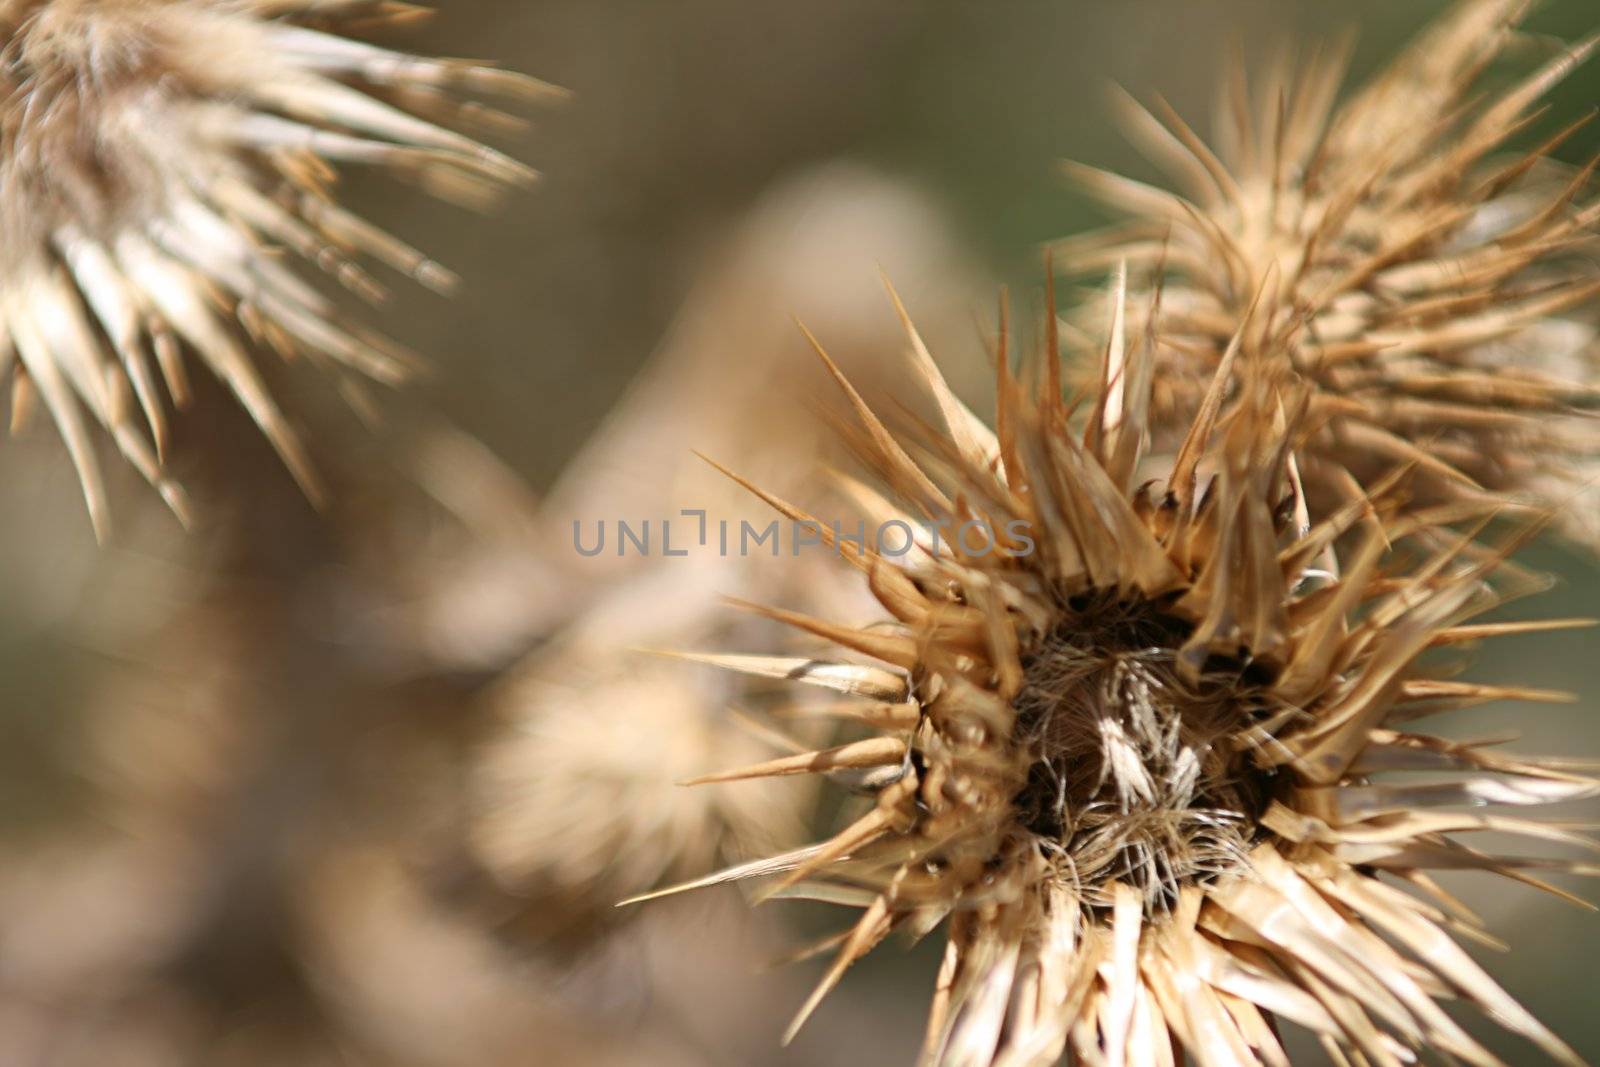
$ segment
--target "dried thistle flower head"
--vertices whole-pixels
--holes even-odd
[[[1252,86],[1240,71],[1223,87],[1213,143],[1208,144],[1162,99],[1149,111],[1124,93],[1118,100],[1132,137],[1174,180],[1175,192],[1079,165],[1068,171],[1129,222],[1060,244],[1060,261],[1087,272],[1127,261],[1143,302],[1158,305],[1161,338],[1154,422],[1177,429],[1194,416],[1211,377],[1253,306],[1255,327],[1241,337],[1242,353],[1275,353],[1313,384],[1312,412],[1326,421],[1301,456],[1314,513],[1350,499],[1354,488],[1397,462],[1417,464],[1419,496],[1438,500],[1494,494],[1563,510],[1566,533],[1600,548],[1595,508],[1571,504],[1600,475],[1600,432],[1575,411],[1596,401],[1597,339],[1591,308],[1600,285],[1590,254],[1600,207],[1586,198],[1594,165],[1569,174],[1543,157],[1585,125],[1576,121],[1524,156],[1490,159],[1537,117],[1538,99],[1593,51],[1594,38],[1565,51],[1504,93],[1479,95],[1480,77],[1511,41],[1529,0],[1466,0],[1346,103],[1334,105],[1348,58],[1346,48],[1314,49],[1291,65],[1286,55]]]
[[[168,434],[163,388],[180,408],[189,395],[182,352],[194,354],[232,390],[310,495],[317,487],[308,459],[253,362],[253,350],[266,348],[383,382],[397,382],[407,371],[407,356],[366,330],[340,321],[332,302],[273,250],[281,245],[369,299],[384,292],[357,261],[369,256],[434,289],[449,288],[452,276],[426,256],[340,207],[332,195],[335,163],[373,164],[412,178],[434,193],[473,203],[532,176],[522,165],[434,122],[505,124],[507,117],[457,98],[458,90],[524,97],[544,90],[532,80],[466,62],[417,58],[348,39],[339,30],[416,10],[381,0],[3,0],[0,10],[0,374],[12,371],[17,405],[41,397],[70,449],[98,533],[106,529],[106,499],[89,427],[97,422],[182,518],[186,505],[161,462]]]
[[[473,860],[497,891],[482,908],[504,936],[522,943],[566,951],[585,949],[627,915],[614,906],[620,900],[733,858],[744,858],[803,841],[802,811],[808,798],[791,783],[773,783],[754,794],[731,796],[680,788],[711,761],[744,762],[764,757],[771,749],[718,713],[739,694],[726,686],[720,699],[664,662],[637,663],[615,645],[615,627],[602,627],[596,619],[517,670],[496,695],[495,707],[504,723],[473,768],[470,789],[474,815],[466,841]],[[643,607],[635,595],[620,610]],[[619,609],[600,612],[615,623]]]
[[[862,908],[856,924],[821,945],[838,951],[796,1027],[856,960],[897,929],[918,937],[945,923],[949,942],[934,996],[924,1062],[958,1064],[1111,1064],[1284,1064],[1275,1019],[1310,1028],[1337,1061],[1399,1065],[1424,1046],[1468,1063],[1497,1064],[1433,999],[1458,994],[1569,1065],[1575,1053],[1515,1003],[1447,935],[1481,936],[1476,920],[1430,878],[1432,868],[1479,869],[1538,884],[1526,867],[1583,867],[1480,853],[1453,835],[1494,829],[1545,840],[1588,842],[1556,826],[1459,807],[1536,804],[1593,795],[1598,784],[1551,760],[1517,757],[1412,730],[1420,715],[1517,691],[1433,679],[1423,653],[1497,630],[1461,622],[1499,599],[1490,583],[1502,554],[1430,528],[1400,505],[1398,475],[1317,523],[1306,522],[1293,448],[1307,432],[1305,392],[1258,363],[1231,411],[1221,411],[1228,375],[1220,370],[1164,481],[1138,480],[1156,365],[1154,344],[1128,345],[1121,298],[1097,383],[1084,398],[1082,432],[1070,424],[1053,350],[1033,396],[1012,377],[1000,344],[997,434],[962,407],[912,338],[947,423],[918,461],[840,378],[862,417],[862,452],[905,504],[872,516],[885,522],[923,516],[959,532],[902,559],[840,539],[837,547],[860,569],[893,622],[857,628],[774,609],[764,613],[843,647],[845,658],[695,655],[717,666],[841,690],[853,700],[839,714],[876,729],[847,744],[708,776],[706,782],[849,770],[876,782],[872,808],[826,841],[692,882],[691,887],[776,874],[766,893],[815,897]],[[1397,541],[1416,546],[1410,568],[1385,574],[1379,563]],[[1429,779],[1385,783],[1384,771],[1432,771]],[[786,515],[808,517],[777,497],[761,493]]]

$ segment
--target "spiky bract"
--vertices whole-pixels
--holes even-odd
[[[1600,473],[1600,433],[1579,409],[1593,407],[1599,350],[1591,306],[1600,286],[1590,252],[1600,209],[1588,196],[1592,166],[1571,174],[1543,157],[1585,125],[1574,123],[1526,154],[1492,158],[1539,117],[1539,98],[1593,51],[1594,38],[1553,56],[1532,75],[1498,95],[1480,90],[1486,69],[1511,43],[1529,0],[1467,0],[1346,102],[1336,105],[1349,48],[1315,48],[1292,62],[1286,54],[1251,86],[1240,71],[1222,88],[1213,143],[1208,144],[1162,99],[1149,111],[1125,93],[1117,99],[1132,137],[1172,178],[1176,192],[1077,164],[1068,170],[1089,192],[1129,219],[1111,229],[1059,243],[1058,262],[1085,273],[1128,262],[1140,304],[1159,304],[1160,352],[1155,422],[1173,434],[1193,417],[1208,382],[1236,334],[1243,353],[1281,358],[1313,384],[1311,412],[1325,422],[1301,456],[1314,514],[1350,499],[1354,489],[1397,462],[1417,464],[1416,495],[1421,501],[1496,496],[1561,510],[1566,533],[1600,547],[1593,505],[1576,501]]]
[[[0,375],[12,371],[19,404],[40,395],[71,450],[97,531],[106,525],[105,493],[89,426],[104,425],[124,455],[182,515],[185,503],[161,461],[168,434],[162,386],[178,407],[189,397],[182,352],[191,351],[232,390],[309,492],[316,485],[308,459],[253,362],[252,348],[266,348],[386,383],[405,376],[410,358],[380,338],[339,320],[335,305],[271,248],[287,248],[369,299],[384,292],[356,261],[370,256],[435,289],[451,285],[451,275],[424,255],[339,207],[332,195],[333,163],[371,163],[414,179],[434,193],[472,202],[532,176],[523,166],[421,116],[504,125],[506,117],[456,98],[456,90],[522,95],[542,90],[532,80],[459,61],[416,58],[345,38],[339,30],[414,10],[377,0],[5,0],[0,9]]]
[[[1156,359],[1150,339],[1130,345],[1120,298],[1098,380],[1073,420],[1050,353],[1036,393],[1012,378],[1002,342],[995,435],[952,396],[913,334],[913,348],[948,422],[916,460],[845,384],[863,422],[862,450],[904,504],[880,506],[873,518],[980,523],[997,545],[984,553],[974,532],[898,559],[840,539],[893,621],[860,629],[775,610],[766,613],[882,665],[828,659],[706,655],[699,658],[730,668],[839,689],[857,700],[839,713],[877,731],[839,746],[707,777],[710,781],[849,769],[876,783],[873,807],[825,842],[693,883],[779,875],[769,891],[860,905],[860,921],[823,945],[839,951],[800,1020],[861,956],[897,928],[918,937],[945,923],[949,941],[934,996],[924,1061],[942,1064],[1054,1064],[1065,1051],[1081,1064],[1172,1064],[1241,1065],[1285,1063],[1274,1019],[1307,1026],[1340,1061],[1398,1065],[1424,1045],[1477,1065],[1499,1062],[1439,1008],[1434,997],[1457,993],[1568,1064],[1574,1053],[1513,1002],[1446,934],[1479,930],[1427,873],[1432,868],[1479,868],[1522,880],[1542,862],[1482,854],[1454,837],[1486,829],[1580,842],[1560,827],[1457,807],[1550,802],[1593,794],[1596,784],[1553,761],[1518,758],[1412,731],[1412,720],[1445,706],[1509,695],[1551,697],[1431,679],[1422,661],[1428,650],[1492,632],[1461,621],[1498,601],[1496,566],[1510,546],[1481,551],[1468,538],[1442,534],[1404,505],[1399,474],[1316,523],[1307,522],[1294,451],[1318,426],[1306,416],[1306,391],[1270,361],[1254,362],[1242,396],[1224,412],[1229,375],[1219,371],[1165,478],[1141,480]],[[1386,770],[1434,772],[1430,779],[1390,784],[1372,777]],[[1407,569],[1380,570],[1391,545],[1410,546]]]

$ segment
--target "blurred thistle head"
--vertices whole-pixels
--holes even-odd
[[[348,381],[398,382],[413,360],[380,337],[340,319],[333,302],[277,251],[284,248],[365,298],[379,299],[385,291],[359,261],[373,259],[433,289],[449,289],[452,275],[424,255],[340,207],[332,193],[337,163],[373,164],[413,180],[434,194],[477,205],[532,172],[448,126],[505,127],[513,119],[458,96],[461,91],[522,98],[546,90],[531,79],[462,61],[419,58],[351,40],[341,31],[418,12],[387,0],[2,0],[0,15],[0,377],[10,373],[18,409],[41,398],[71,451],[97,532],[106,528],[106,499],[91,429],[96,423],[110,433],[121,453],[184,516],[184,497],[163,466],[170,403],[181,408],[190,396],[184,353],[196,357],[232,391],[313,499],[318,485],[303,447],[269,392],[254,359],[264,349],[319,365]]]
[[[796,1027],[856,961],[895,930],[919,937],[945,925],[948,945],[935,988],[924,1062],[951,1064],[1135,1064],[1285,1064],[1278,1019],[1312,1030],[1336,1062],[1411,1063],[1420,1047],[1476,1064],[1499,1063],[1434,1000],[1457,994],[1569,1065],[1573,1051],[1516,1004],[1446,933],[1485,939],[1476,919],[1432,880],[1432,869],[1478,869],[1541,885],[1524,867],[1583,870],[1568,863],[1483,854],[1455,836],[1489,830],[1587,843],[1560,827],[1461,807],[1537,804],[1593,795],[1598,785],[1554,760],[1518,757],[1413,730],[1420,716],[1505,695],[1559,700],[1559,695],[1450,682],[1432,675],[1427,653],[1496,631],[1462,622],[1508,595],[1498,565],[1516,541],[1490,548],[1432,527],[1403,505],[1399,473],[1317,522],[1309,521],[1294,451],[1313,432],[1307,392],[1271,361],[1253,361],[1237,403],[1223,410],[1230,372],[1219,370],[1164,479],[1139,474],[1158,362],[1152,333],[1130,329],[1119,289],[1097,379],[1072,406],[1064,402],[1053,340],[1034,389],[1012,376],[1002,329],[994,434],[950,392],[913,333],[912,348],[946,420],[914,449],[884,425],[840,377],[862,420],[858,447],[901,504],[880,503],[873,520],[971,530],[895,559],[869,544],[836,541],[892,618],[863,628],[767,608],[761,612],[840,646],[844,656],[694,655],[721,667],[842,691],[839,716],[872,729],[843,745],[706,776],[704,783],[821,772],[852,775],[876,795],[868,811],[822,843],[730,869],[681,888],[768,876],[765,893],[858,905],[859,921],[818,948],[838,951]],[[1387,771],[1434,772],[1423,780],[1382,781]],[[761,494],[790,517],[811,518],[776,496]]]
[[[1600,434],[1584,413],[1597,400],[1594,302],[1600,283],[1591,255],[1600,208],[1588,198],[1594,164],[1573,173],[1544,157],[1583,129],[1592,114],[1559,130],[1530,151],[1496,159],[1541,116],[1538,100],[1593,52],[1595,38],[1554,55],[1525,79],[1498,93],[1481,91],[1486,71],[1514,42],[1529,0],[1466,0],[1348,100],[1336,105],[1349,47],[1317,47],[1291,61],[1286,53],[1251,85],[1239,70],[1223,85],[1209,145],[1164,99],[1148,110],[1125,93],[1117,101],[1133,140],[1171,177],[1176,192],[1074,163],[1068,171],[1094,196],[1129,219],[1109,230],[1060,242],[1060,261],[1086,273],[1129,262],[1143,303],[1159,303],[1162,335],[1154,421],[1175,430],[1193,417],[1214,371],[1253,304],[1255,327],[1240,338],[1244,353],[1273,353],[1312,384],[1311,411],[1324,422],[1301,453],[1314,511],[1346,501],[1380,470],[1399,462],[1415,463],[1419,498],[1472,500],[1487,494],[1563,511],[1564,532],[1600,548],[1595,508],[1571,503],[1600,476]]]
[[[730,703],[759,697],[740,679],[686,677],[677,664],[639,657],[638,646],[662,641],[664,632],[703,633],[707,626],[682,616],[682,605],[704,599],[704,576],[672,573],[654,582],[625,585],[607,597],[597,597],[588,612],[495,687],[493,729],[472,765],[468,788],[468,824],[462,838],[468,865],[454,891],[510,942],[557,953],[588,952],[630,914],[616,908],[617,901],[705,870],[713,864],[763,854],[804,840],[804,818],[815,792],[799,782],[770,782],[738,795],[681,788],[681,783],[706,767],[751,762],[772,752],[769,742],[724,711]]]

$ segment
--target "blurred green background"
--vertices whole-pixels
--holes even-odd
[[[1113,81],[1142,96],[1158,90],[1203,129],[1216,80],[1238,56],[1260,60],[1277,43],[1357,30],[1356,73],[1369,72],[1446,5],[1432,0],[815,0],[797,4],[712,0],[452,0],[420,39],[432,53],[490,57],[573,90],[571,102],[536,115],[533,130],[510,147],[545,174],[539,188],[486,221],[434,204],[378,175],[349,175],[348,201],[461,273],[464,289],[453,301],[407,292],[385,311],[384,329],[430,357],[436,372],[394,405],[395,419],[432,408],[479,437],[536,490],[549,486],[665,336],[698,279],[765,193],[822,165],[848,160],[917,192],[946,218],[974,284],[957,321],[982,315],[998,283],[1034,293],[1042,242],[1095,225],[1102,217],[1055,175],[1064,156],[1145,176],[1150,171],[1110,122],[1105,89]],[[214,497],[248,484],[249,502],[229,502],[253,547],[213,548],[203,531],[182,547],[165,516],[142,512],[137,486],[120,489],[126,535],[107,551],[93,547],[65,455],[47,428],[1,449],[0,552],[0,797],[8,840],[20,848],[79,811],[83,777],[71,759],[78,713],[172,585],[226,557],[262,580],[326,581],[346,567],[344,537],[324,529],[237,414],[211,408],[205,419],[230,454],[192,462],[247,473],[214,477]],[[1590,1060],[1600,1060],[1600,999],[1591,969],[1600,948],[1600,918],[1530,891],[1465,884],[1460,889],[1515,949],[1491,966],[1509,989]],[[717,1062],[910,1062],[933,972],[930,953],[885,951],[858,967],[792,1052],[763,1051],[723,1052]],[[1504,640],[1482,653],[1474,677],[1577,691],[1575,706],[1490,709],[1461,717],[1462,732],[1497,732],[1512,722],[1527,750],[1600,755],[1600,649],[1592,631]],[[1513,606],[1514,615],[1593,614],[1600,573],[1593,564],[1551,547],[1529,559],[1562,579],[1552,593]],[[286,659],[279,698],[339,715],[346,670],[330,655]],[[349,415],[330,405],[311,416],[317,448],[343,479],[359,480],[369,445]],[[1594,0],[1548,0],[1528,22],[1530,56],[1600,27]],[[1600,62],[1560,86],[1529,142],[1600,102]],[[980,361],[976,333],[949,328],[933,339],[941,360]],[[1585,130],[1561,150],[1576,165],[1600,149],[1600,130]],[[806,963],[800,977],[746,976],[791,998],[818,966]],[[1491,1037],[1512,1064],[1536,1062],[1532,1050]],[[325,639],[318,622],[288,615],[311,645]],[[278,375],[285,392],[314,394],[295,374]],[[847,1028],[855,1045],[809,1036]],[[864,270],[858,285],[876,292],[877,278]],[[255,712],[276,714],[264,696]]]

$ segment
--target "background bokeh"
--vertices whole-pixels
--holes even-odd
[[[349,174],[348,200],[464,276],[457,299],[403,291],[380,313],[385,330],[430,356],[434,372],[365,423],[324,395],[305,368],[274,369],[340,493],[326,514],[313,513],[246,422],[214,392],[178,428],[178,471],[198,486],[208,521],[184,537],[125,471],[114,493],[119,530],[110,547],[94,546],[63,449],[43,424],[0,449],[0,1064],[910,1063],[933,973],[930,951],[882,952],[860,965],[787,1053],[775,1041],[820,964],[762,971],[763,964],[829,927],[825,913],[778,903],[751,921],[731,888],[665,906],[640,924],[576,950],[529,948],[501,932],[437,858],[460,830],[455,766],[477,747],[484,695],[561,620],[580,613],[596,578],[541,540],[538,498],[584,499],[564,472],[584,445],[622,431],[606,420],[636,380],[632,418],[674,429],[583,471],[600,482],[635,458],[647,472],[697,444],[696,427],[741,458],[751,438],[710,427],[813,403],[786,315],[793,311],[845,346],[887,345],[895,325],[875,268],[886,266],[955,382],[982,400],[982,336],[999,283],[1035,305],[1041,243],[1095,224],[1100,216],[1056,175],[1062,157],[1148,174],[1108,117],[1107,84],[1161,93],[1203,127],[1218,76],[1291,40],[1356,30],[1355,70],[1369,71],[1444,5],[1433,0],[811,0],[803,5],[717,0],[453,0],[430,27],[392,40],[440,54],[487,56],[574,90],[510,147],[545,174],[539,189],[485,220],[434,204],[380,176]],[[1508,988],[1591,1060],[1600,1060],[1593,959],[1600,950],[1600,918],[1530,890],[1481,892],[1460,886],[1515,950],[1491,964]],[[1527,749],[1600,756],[1600,661],[1593,631],[1503,640],[1482,653],[1474,676],[1576,691],[1574,706],[1497,708],[1463,717],[1462,732],[1499,732],[1511,720]],[[1600,569],[1556,547],[1529,557],[1561,578],[1553,592],[1507,609],[1516,616],[1593,614]],[[1593,0],[1548,0],[1529,22],[1529,58],[1600,26]],[[1600,101],[1600,63],[1560,87],[1530,141]],[[723,389],[720,368],[749,365],[774,395]],[[1600,149],[1600,134],[1586,129],[1562,150],[1574,165]],[[1511,1063],[1534,1062],[1531,1050],[1494,1038]]]

